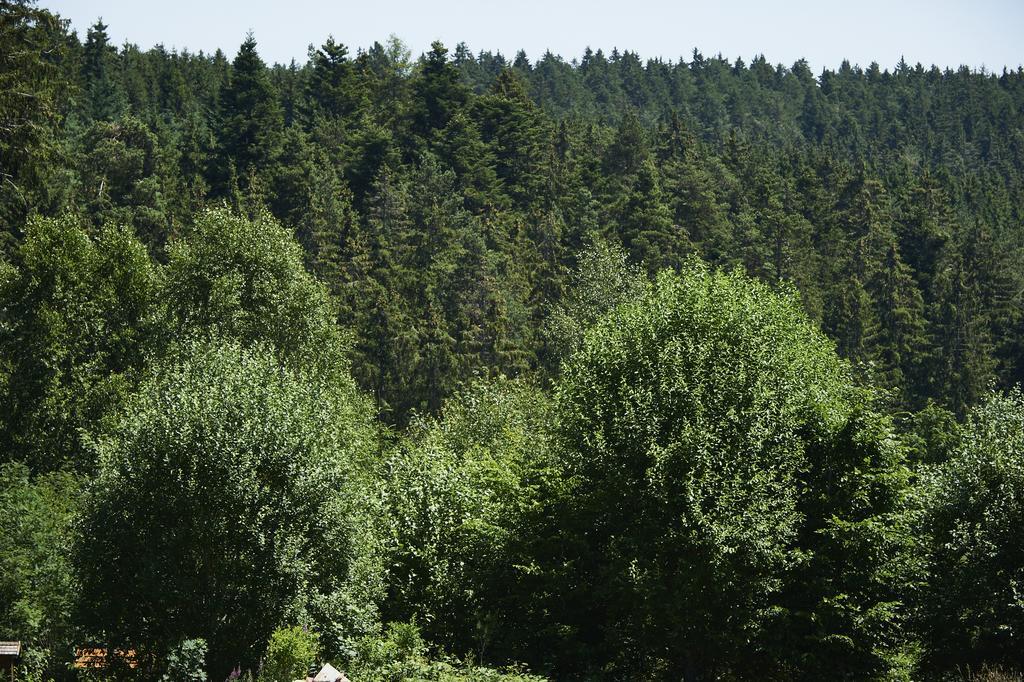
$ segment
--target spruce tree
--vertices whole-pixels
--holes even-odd
[[[430,140],[434,131],[444,129],[454,115],[465,107],[469,97],[468,89],[462,84],[457,70],[447,57],[448,51],[441,42],[435,41],[423,61],[418,74],[412,84],[412,108],[410,112],[410,129],[420,147]]]
[[[332,35],[326,41],[320,48],[310,50],[310,68],[309,77],[306,83],[307,121],[311,122],[317,115],[352,120],[367,103],[361,77],[356,64],[348,55],[348,47],[335,41]]]
[[[12,253],[30,214],[34,211],[45,213],[55,212],[66,202],[71,186],[61,169],[71,164],[63,153],[64,149],[58,127],[65,112],[64,102],[75,89],[76,78],[68,78],[60,63],[69,56],[66,23],[47,10],[35,7],[31,0],[6,1],[0,12],[0,103],[0,211],[0,254]]]
[[[271,82],[268,70],[256,49],[256,40],[250,32],[242,44],[232,64],[229,83],[221,94],[219,141],[221,181],[220,190],[224,194],[228,189],[229,166],[233,164],[241,180],[243,192],[256,176],[272,178],[276,170],[275,165],[281,152],[284,129],[284,120],[277,93]]]
[[[85,116],[91,120],[106,121],[115,119],[125,110],[127,103],[122,87],[115,74],[117,58],[116,48],[108,43],[107,26],[100,19],[88,29],[86,42],[83,51],[82,75],[85,94]]]
[[[506,69],[499,74],[488,94],[477,99],[475,105],[475,114],[479,121],[483,140],[488,144],[496,160],[495,172],[515,206],[523,208],[540,205],[545,196],[545,163],[548,158],[549,135],[542,117],[528,95],[522,77],[512,70]]]

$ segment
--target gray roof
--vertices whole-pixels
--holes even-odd
[[[347,677],[342,673],[340,672],[329,663],[327,663],[314,678],[314,682],[349,682]]]
[[[0,656],[20,656],[21,642],[17,641],[0,641]]]

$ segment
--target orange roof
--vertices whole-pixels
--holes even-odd
[[[74,668],[83,669],[91,669],[104,668],[108,666],[108,657],[106,648],[78,648],[76,651],[76,659],[73,665]],[[116,657],[124,660],[130,668],[136,668],[138,664],[135,650],[131,649],[127,651],[116,649],[114,653]]]

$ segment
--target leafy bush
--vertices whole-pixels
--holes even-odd
[[[0,632],[3,636],[21,639],[24,647],[19,665],[23,674],[41,678],[57,674],[64,666],[64,657],[75,643],[71,617],[74,595],[74,576],[65,550],[73,538],[74,518],[79,504],[81,481],[67,472],[56,472],[33,478],[25,465],[14,463],[0,464]]]
[[[144,345],[151,335],[158,274],[145,249],[128,228],[108,226],[93,235],[72,215],[32,221],[17,251],[16,268],[0,262],[0,461],[20,460],[39,473],[63,468],[91,474],[95,463],[83,438],[122,402],[144,362]]]
[[[416,625],[412,623],[391,623],[383,636],[370,636],[360,641],[350,674],[351,679],[363,682],[393,682],[397,680],[417,682],[543,682],[544,678],[532,675],[515,668],[499,670],[475,665],[471,662],[464,662],[442,656],[433,660],[427,655],[427,648]]]
[[[266,213],[251,221],[223,209],[205,211],[197,216],[195,225],[183,238],[170,244],[162,291],[166,306],[161,328],[166,345],[191,335],[213,336],[234,340],[243,346],[267,344],[292,364],[317,365],[323,372],[347,369],[344,351],[347,344],[341,329],[335,324],[335,308],[325,287],[304,268],[301,248],[290,233]]]
[[[205,669],[205,661],[207,650],[206,642],[201,639],[190,639],[183,641],[171,650],[166,659],[166,671],[162,678],[162,682],[205,682],[206,678]]]
[[[260,682],[289,682],[305,676],[310,667],[320,660],[320,646],[318,636],[307,629],[297,626],[276,629],[270,639],[259,676]]]

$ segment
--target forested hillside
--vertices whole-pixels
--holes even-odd
[[[352,681],[413,679],[605,679],[941,679],[971,670],[1024,670],[1024,396],[1024,71],[871,64],[822,70],[698,54],[673,62],[587,48],[581,57],[473,52],[464,44],[415,56],[396,38],[352,49],[329,38],[301,63],[266,65],[251,34],[229,56],[112,44],[101,20],[83,36],[30,0],[0,1],[0,638],[26,641],[25,679],[74,678],[73,650],[85,645],[134,654],[112,678],[221,679],[233,670],[292,681],[316,658],[344,662]]]

